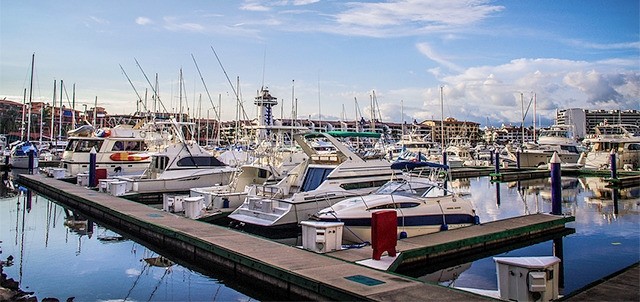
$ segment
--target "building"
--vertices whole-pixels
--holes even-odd
[[[557,124],[562,125],[573,125],[577,137],[581,139],[590,134],[595,134],[594,127],[602,123],[617,124],[628,124],[640,126],[640,111],[636,110],[588,110],[576,108],[572,108],[570,109],[558,110],[556,116]]]
[[[433,142],[440,142],[444,141],[446,146],[452,138],[461,137],[468,138],[469,142],[473,144],[477,143],[479,139],[479,123],[468,121],[459,121],[452,117],[448,117],[442,122],[438,120],[425,120],[420,124],[425,125],[431,130],[430,136]]]

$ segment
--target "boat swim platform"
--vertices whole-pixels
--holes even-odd
[[[20,175],[19,182],[52,199],[57,200],[101,222],[115,226],[127,234],[160,247],[175,251],[182,261],[200,266],[218,267],[233,274],[247,276],[280,289],[287,296],[318,300],[330,299],[343,300],[415,300],[422,299],[447,301],[491,298],[433,284],[424,283],[415,279],[359,265],[354,262],[371,256],[371,247],[357,250],[346,250],[323,255],[278,243],[259,237],[218,226],[193,220],[121,198],[94,191],[83,187],[38,175]],[[459,255],[461,251],[471,252],[473,247],[487,246],[499,244],[509,238],[530,236],[544,230],[561,228],[573,218],[538,214],[483,224],[463,229],[459,229],[401,240],[398,244],[399,255],[393,266],[428,259],[435,259],[444,255]],[[441,240],[435,243],[434,238],[439,236]],[[457,234],[457,240],[450,239]]]
[[[17,182],[46,197],[57,201],[102,224],[114,226],[125,235],[164,249],[183,262],[239,277],[247,284],[267,290],[276,291],[291,299],[324,300],[412,301],[423,300],[445,301],[490,300],[496,299],[456,289],[428,283],[412,278],[350,262],[279,243],[260,237],[219,226],[190,219],[138,203],[44,176],[20,174]]]

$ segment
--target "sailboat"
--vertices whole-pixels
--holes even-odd
[[[30,85],[29,96],[29,112],[28,110],[29,117],[27,127],[27,137],[26,141],[22,141],[12,144],[9,160],[9,164],[12,168],[25,169],[32,168],[34,169],[38,167],[38,149],[33,142],[30,142],[30,129],[32,96],[33,86],[33,80],[35,53],[32,55]],[[23,105],[23,113],[25,109]]]

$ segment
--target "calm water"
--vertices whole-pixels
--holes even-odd
[[[17,196],[0,198],[0,235],[1,259],[13,254],[14,264],[4,269],[8,276],[20,281],[22,289],[34,292],[39,299],[50,296],[63,300],[73,296],[78,301],[113,300],[156,301],[198,301],[207,300],[230,301],[267,300],[273,297],[270,293],[259,292],[250,288],[250,282],[237,280],[227,275],[201,274],[199,269],[176,265],[169,268],[151,266],[141,259],[159,256],[155,252],[130,240],[108,241],[104,239],[119,239],[119,235],[97,224],[88,232],[85,225],[79,224],[74,228],[64,222],[74,215],[55,203],[33,193],[29,208],[25,192]],[[613,203],[612,190],[604,188],[605,183],[597,178],[563,178],[563,212],[576,216],[576,221],[567,225],[576,231],[561,239],[564,279],[560,294],[567,295],[590,283],[626,267],[640,260],[640,187],[619,190],[617,206]],[[497,186],[485,177],[453,181],[454,190],[470,193],[482,222],[539,212],[548,213],[551,209],[548,179],[501,184]],[[496,271],[492,256],[548,256],[554,253],[553,241],[549,240],[466,263],[456,263],[447,268],[434,272],[434,267],[414,269],[403,273],[447,286],[471,287],[497,290]]]

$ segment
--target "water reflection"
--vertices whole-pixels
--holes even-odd
[[[0,248],[3,258],[11,256],[14,265],[5,265],[4,273],[19,282],[22,289],[34,291],[37,298],[54,297],[63,300],[74,296],[76,301],[117,300],[140,300],[177,301],[200,300],[239,300],[267,299],[267,293],[260,293],[232,279],[222,282],[213,274],[205,274],[176,263],[171,259],[133,241],[88,218],[26,190],[14,192],[13,196],[0,199]]]

